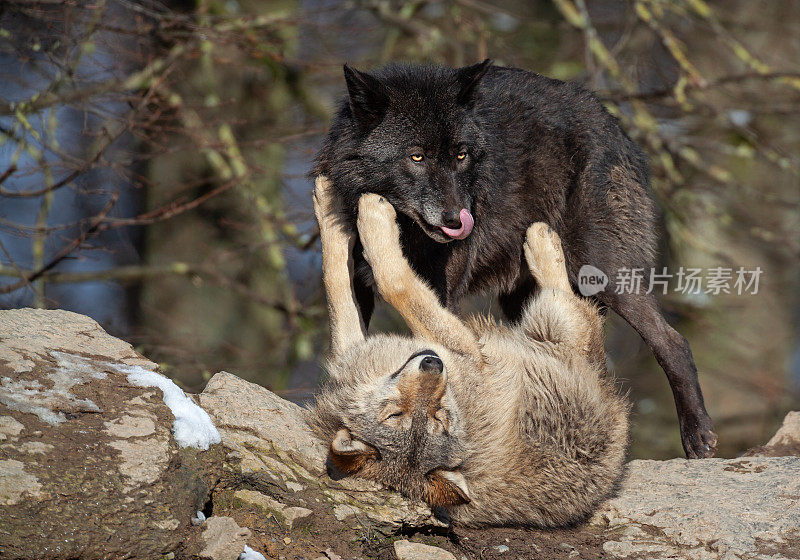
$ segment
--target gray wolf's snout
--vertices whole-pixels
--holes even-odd
[[[442,360],[437,356],[429,355],[424,358],[420,363],[420,371],[424,373],[439,374],[443,373],[444,366]]]

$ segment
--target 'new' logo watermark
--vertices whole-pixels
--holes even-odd
[[[580,269],[578,275],[578,288],[580,293],[586,297],[592,296],[604,290],[608,283],[608,277],[602,270],[590,265],[583,265]]]

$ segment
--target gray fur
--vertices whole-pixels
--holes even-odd
[[[454,521],[473,526],[491,525],[562,526],[584,519],[609,495],[622,473],[628,438],[628,405],[605,372],[602,349],[602,320],[595,305],[577,297],[570,291],[558,236],[542,223],[529,228],[524,250],[532,273],[542,288],[526,307],[522,320],[510,328],[482,318],[465,325],[440,306],[431,290],[413,274],[400,253],[390,204],[361,198],[359,232],[382,296],[397,308],[412,326],[435,334],[428,336],[375,335],[355,342],[332,357],[328,365],[330,376],[307,417],[318,435],[331,443],[340,432],[366,444],[369,453],[343,459],[331,450],[332,463],[344,465],[344,472],[377,480],[408,495],[446,508]],[[420,372],[419,359],[408,359],[422,350],[437,354],[445,366],[440,380]],[[405,415],[384,421],[388,402],[406,402]],[[323,250],[334,239],[323,234]],[[329,301],[338,296],[327,283]]]

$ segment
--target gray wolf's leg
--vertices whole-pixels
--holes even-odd
[[[630,324],[634,327],[652,350],[659,364],[665,372],[671,387],[675,401],[683,447],[688,458],[702,458],[713,457],[716,451],[717,435],[714,430],[712,421],[706,410],[697,372],[689,344],[685,338],[669,325],[663,316],[654,295],[630,293],[620,294],[602,292],[603,300]]]
[[[372,268],[379,294],[401,314],[414,335],[442,345],[450,350],[482,361],[476,335],[455,315],[443,308],[433,290],[415,274],[402,253],[395,210],[387,200],[375,194],[364,194],[359,201],[358,226],[359,236],[364,247],[364,256]]]
[[[316,180],[313,194],[315,214],[319,224],[322,247],[322,259],[323,279],[328,305],[332,356],[337,356],[352,344],[364,340],[365,329],[355,302],[352,284],[352,246],[355,235],[345,227],[335,208],[329,180],[320,175]]]
[[[574,295],[570,285],[560,239],[554,230],[544,223],[535,223],[527,230],[524,250],[529,269],[540,288],[535,297],[528,302],[519,326],[531,340],[553,343],[553,349],[568,357],[580,354],[605,370],[605,357],[603,345],[603,321],[595,305]]]

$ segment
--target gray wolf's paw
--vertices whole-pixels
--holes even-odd
[[[335,214],[333,206],[333,197],[331,192],[332,188],[331,182],[325,176],[319,175],[315,181],[315,187],[312,193],[315,215],[321,229],[325,225],[326,219]]]
[[[375,269],[375,264],[382,260],[390,265],[392,259],[402,258],[399,237],[399,228],[396,221],[396,213],[393,207],[384,197],[373,194],[365,194],[360,197],[357,224],[360,239],[364,247],[364,255],[368,263]]]
[[[315,214],[320,230],[321,237],[330,238],[332,242],[350,238],[352,234],[342,221],[341,215],[337,210],[335,198],[332,189],[332,185],[329,179],[324,176],[318,176],[315,181],[315,187],[312,194]]]
[[[396,212],[392,205],[382,196],[376,194],[368,193],[362,195],[359,200],[359,223],[362,219],[367,220],[375,220],[394,224],[396,220]]]
[[[526,259],[531,272],[539,285],[544,288],[553,288],[569,292],[571,289],[566,269],[565,260],[559,236],[547,223],[538,222],[531,225],[527,230],[524,248]]]

